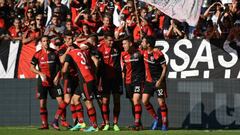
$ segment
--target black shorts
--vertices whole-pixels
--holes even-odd
[[[94,81],[86,82],[79,82],[79,86],[74,93],[75,94],[81,96],[81,97],[84,101],[87,100],[91,100],[98,95],[97,92],[96,82],[93,80]]]
[[[167,81],[164,81],[159,88],[157,88],[155,87],[155,83],[153,82],[145,82],[144,85],[144,89],[143,93],[150,94],[152,96],[153,96],[155,91],[156,93],[158,98],[167,98],[166,82]]]
[[[105,97],[112,94],[119,94],[121,95],[123,93],[122,88],[120,88],[121,85],[119,80],[115,79],[106,79],[102,80],[102,90],[103,88],[102,92],[102,96]]]
[[[64,94],[72,94],[70,95],[74,94],[74,93],[76,90],[78,86],[79,82],[77,77],[72,77],[68,76],[70,77],[65,77],[63,80],[63,86]]]
[[[39,83],[38,82],[36,97],[39,99],[47,99],[48,92],[49,94],[50,95],[52,99],[56,99],[56,97],[62,97],[63,95],[63,91],[61,86],[60,85],[47,87],[41,85],[43,84]]]
[[[143,90],[143,83],[136,83],[134,84],[125,84],[126,96],[126,98],[132,99],[133,98],[133,94],[136,93],[142,94]]]

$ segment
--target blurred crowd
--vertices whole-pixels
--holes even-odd
[[[203,0],[200,18],[198,24],[193,27],[184,22],[180,22],[171,18],[156,8],[143,2],[135,0],[136,4],[135,5],[134,0],[55,0],[0,0],[0,39],[22,40],[23,44],[26,44],[33,41],[38,41],[41,35],[48,35],[53,43],[56,45],[61,45],[64,34],[70,32],[74,35],[75,43],[83,43],[90,34],[97,34],[100,40],[103,38],[104,32],[113,32],[116,41],[127,35],[133,36],[135,42],[139,42],[144,35],[157,37],[155,39],[180,39],[184,38],[193,39],[205,39],[209,40],[214,39],[228,39],[229,40],[240,39],[240,0],[226,0],[229,2],[224,2],[224,0]]]

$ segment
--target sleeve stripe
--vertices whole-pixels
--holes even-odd
[[[162,64],[166,63],[166,60],[165,60],[161,62],[159,63]]]

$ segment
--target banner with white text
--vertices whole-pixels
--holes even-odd
[[[200,40],[201,39],[195,40],[184,39],[180,40],[160,40],[156,42],[156,47],[160,48],[165,55],[168,65],[168,70],[167,77],[171,79],[183,79],[187,78],[210,79],[235,79],[240,78],[240,60],[239,62],[240,47],[233,43],[225,44],[226,42],[222,40],[216,40],[210,42],[204,39]],[[33,49],[28,49],[32,47],[29,46],[22,47],[22,44],[18,41],[0,41],[0,78],[22,78],[20,79],[29,78],[35,78],[36,76],[30,71],[29,66],[24,65],[30,65],[31,57],[36,51],[34,44]]]
[[[175,79],[193,78],[206,79],[228,79],[232,78],[233,79],[240,78],[240,65],[238,49],[233,43],[226,47],[223,46],[224,41],[217,40],[210,43],[206,40],[193,40],[183,39],[181,40],[157,41],[156,46],[160,48],[165,55],[168,65],[168,78]]]

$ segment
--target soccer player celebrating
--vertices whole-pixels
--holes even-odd
[[[99,44],[98,50],[103,58],[102,74],[101,79],[103,91],[102,92],[102,104],[101,108],[103,113],[105,127],[101,130],[106,131],[110,129],[109,120],[109,113],[110,95],[113,94],[114,107],[113,111],[114,121],[114,125],[113,127],[114,131],[120,131],[120,129],[117,124],[118,124],[118,120],[120,112],[120,96],[122,93],[120,86],[122,83],[121,71],[120,60],[120,52],[116,45],[115,47],[114,44],[113,39],[114,35],[109,32],[108,32],[104,34],[104,38],[103,42]]]
[[[50,96],[58,101],[58,109],[54,117],[58,119],[61,114],[62,114],[64,109],[65,109],[66,105],[63,100],[62,95],[63,95],[62,90],[59,84],[60,72],[60,63],[59,58],[57,54],[53,49],[49,48],[49,40],[47,36],[43,36],[41,39],[41,45],[42,49],[34,54],[34,55],[31,62],[31,68],[30,66],[31,71],[39,75],[38,81],[37,92],[37,96],[40,100],[40,114],[42,122],[42,127],[41,125],[40,129],[48,129],[48,115],[46,103],[47,103],[47,93],[49,92]],[[60,130],[59,126],[58,128],[58,123],[52,123],[52,125],[55,129]],[[40,70],[36,69],[36,65],[38,65],[39,69]]]
[[[74,93],[73,98],[72,96],[73,103],[75,106],[80,104],[80,96],[81,96],[85,103],[87,110],[88,115],[90,119],[92,126],[85,130],[83,130],[87,132],[98,131],[98,127],[96,117],[96,113],[95,108],[93,105],[92,98],[93,100],[96,90],[96,78],[94,73],[93,62],[96,67],[97,67],[98,61],[96,57],[91,55],[89,50],[72,49],[66,56],[63,68],[62,71],[65,75],[69,66],[69,65],[73,64],[77,70],[78,72],[79,84],[79,88],[81,89],[77,89]],[[86,125],[81,124],[83,123],[78,123],[74,128],[73,126],[73,130],[76,128],[82,128]]]
[[[144,37],[142,40],[141,45],[144,50],[143,53],[144,57],[145,73],[145,80],[144,89],[142,97],[142,101],[144,105],[147,110],[152,116],[154,118],[154,122],[152,127],[152,131],[153,130],[157,129],[158,121],[158,116],[149,100],[152,95],[156,92],[158,97],[158,102],[160,107],[162,118],[162,130],[165,131],[167,130],[167,106],[165,102],[166,92],[166,80],[165,80],[167,68],[165,59],[163,54],[160,50],[156,48],[154,50],[155,40],[155,39],[151,37]]]
[[[90,50],[91,54],[97,58],[98,60],[98,65],[97,69],[95,66],[95,72],[97,79],[96,78],[97,86],[97,90],[95,94],[96,99],[99,107],[101,110],[101,114],[103,121],[103,122],[99,128],[99,130],[102,130],[104,128],[105,124],[102,108],[102,90],[101,81],[101,77],[103,73],[102,71],[103,63],[102,57],[99,51],[98,50],[98,36],[96,34],[92,34],[90,35],[89,35],[88,39],[87,39],[85,44],[80,44],[80,46],[78,46],[82,49],[80,50]]]
[[[142,111],[141,100],[142,86],[144,79],[145,75],[144,74],[144,66],[143,55],[142,55],[140,50],[139,50],[133,45],[133,41],[132,38],[128,37],[122,41],[124,52],[121,53],[121,64],[123,72],[123,76],[125,85],[127,99],[128,97],[132,103],[134,112],[135,124],[134,130],[140,130],[141,128],[141,115]]]
[[[77,122],[81,123],[83,129],[85,124],[82,118],[84,117],[83,108],[81,103],[80,101],[78,105],[74,105],[73,102],[74,101],[71,101],[72,96],[74,93],[74,92],[78,86],[78,78],[77,71],[74,67],[74,65],[69,65],[69,70],[65,73],[63,77],[64,91],[64,100],[67,104],[71,103],[70,108],[70,109],[72,113],[72,117],[75,125],[77,124]],[[73,36],[71,32],[65,34],[65,39],[64,37],[65,44],[63,44],[60,48],[58,52],[60,57],[59,57],[62,64],[63,65],[67,54],[72,50],[78,48],[74,43],[73,45]],[[70,127],[68,123],[64,122],[62,122],[62,126],[63,125]],[[70,130],[80,130],[75,128]]]

